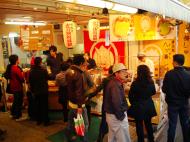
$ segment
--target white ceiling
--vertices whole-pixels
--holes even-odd
[[[108,16],[103,15],[102,13],[102,9],[100,8],[91,7],[82,5],[79,5],[71,3],[58,2],[57,0],[0,0],[0,22],[2,23],[5,21],[25,21],[29,20],[36,21],[45,21],[51,23],[61,23],[65,21],[66,20],[72,20],[76,22],[78,23],[76,24],[86,25],[89,19],[93,17],[95,17],[100,20],[101,23],[108,23]],[[121,14],[121,12],[117,12],[112,10],[108,10],[110,14]],[[31,17],[31,19],[27,19],[23,17]]]
[[[190,8],[186,5],[185,5],[177,0],[112,0],[110,1],[114,2],[129,6],[146,10],[151,12],[156,13],[167,16],[173,18],[190,22]],[[185,4],[189,4],[189,0],[179,0],[185,2],[187,3]]]

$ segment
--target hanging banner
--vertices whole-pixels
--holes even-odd
[[[97,41],[99,39],[100,29],[100,21],[96,19],[91,19],[90,21],[89,19],[88,25],[89,37],[91,41]]]
[[[110,34],[109,30],[106,30],[105,33],[105,46],[109,46],[110,44]]]
[[[129,15],[110,15],[109,17],[110,33],[110,41],[125,41],[134,40],[133,28],[131,27],[132,23],[132,17]]]
[[[149,16],[140,14],[138,15],[134,15],[134,19],[135,35],[135,40],[151,40],[156,39],[156,17],[154,16]]]
[[[100,39],[97,41],[91,41],[89,38],[88,34],[89,34],[87,30],[84,31],[84,52],[89,52],[91,57],[96,61],[97,66],[101,67],[106,70],[112,65],[119,62],[124,63],[125,61],[125,42],[110,42],[108,46],[106,43],[106,30],[101,29],[100,32]]]
[[[74,22],[70,21],[67,21],[63,23],[63,35],[65,46],[68,48],[73,48],[76,44],[76,24]]]

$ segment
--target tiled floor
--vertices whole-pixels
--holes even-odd
[[[6,142],[49,142],[46,138],[50,135],[51,135],[63,129],[64,129],[65,126],[62,120],[57,120],[53,122],[53,124],[47,127],[41,126],[37,126],[36,123],[28,120],[17,122],[16,121],[9,118],[9,114],[0,112],[0,128],[2,129],[6,129],[7,131],[7,135],[5,140],[3,141]],[[167,129],[167,125],[157,137],[157,142],[166,142]],[[130,132],[132,140],[132,142],[136,142],[136,136],[134,124],[133,123],[130,127]],[[182,142],[182,136],[181,131],[179,125],[178,125],[176,137],[176,142]]]

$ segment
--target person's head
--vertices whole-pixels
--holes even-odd
[[[19,63],[19,59],[17,55],[15,54],[9,56],[9,61],[11,65],[18,65]]]
[[[37,52],[37,50],[32,50],[31,54],[33,54],[31,55],[35,57]]]
[[[62,64],[61,62],[61,69],[62,71],[66,71],[69,67],[70,66],[67,62],[63,62]]]
[[[127,74],[127,69],[124,65],[123,63],[116,63],[118,64],[114,64],[112,68],[113,73],[115,76],[117,78],[123,81],[126,80],[126,77],[128,73]]]
[[[179,66],[183,66],[184,62],[185,62],[185,58],[183,54],[177,54],[173,55],[173,66],[175,67]]]
[[[49,52],[51,56],[55,57],[56,56],[57,48],[57,47],[53,45],[49,47]]]
[[[146,65],[139,65],[137,68],[137,80],[143,82],[148,82],[146,81],[150,82],[153,82],[152,79],[150,70],[148,66]]]
[[[70,58],[68,58],[66,62],[70,65],[74,64],[73,63],[73,60]]]
[[[41,66],[42,62],[42,58],[40,57],[35,57],[34,61],[34,65],[37,66]]]
[[[88,52],[84,53],[84,56],[85,60],[89,60],[90,56],[90,54],[91,53]]]
[[[78,55],[74,56],[73,60],[73,64],[79,66],[83,65],[85,63],[85,59],[84,59],[83,55]]]
[[[146,56],[144,52],[139,52],[137,56],[138,59],[143,62],[145,61]]]

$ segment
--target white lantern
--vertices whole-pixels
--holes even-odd
[[[65,21],[67,22],[64,22],[62,27],[63,29],[63,34],[65,46],[68,48],[73,48],[76,44],[76,24],[74,22],[70,21]]]
[[[100,31],[100,21],[96,19],[92,19],[90,20],[89,21],[88,25],[89,37],[91,41],[97,41],[99,39]]]

